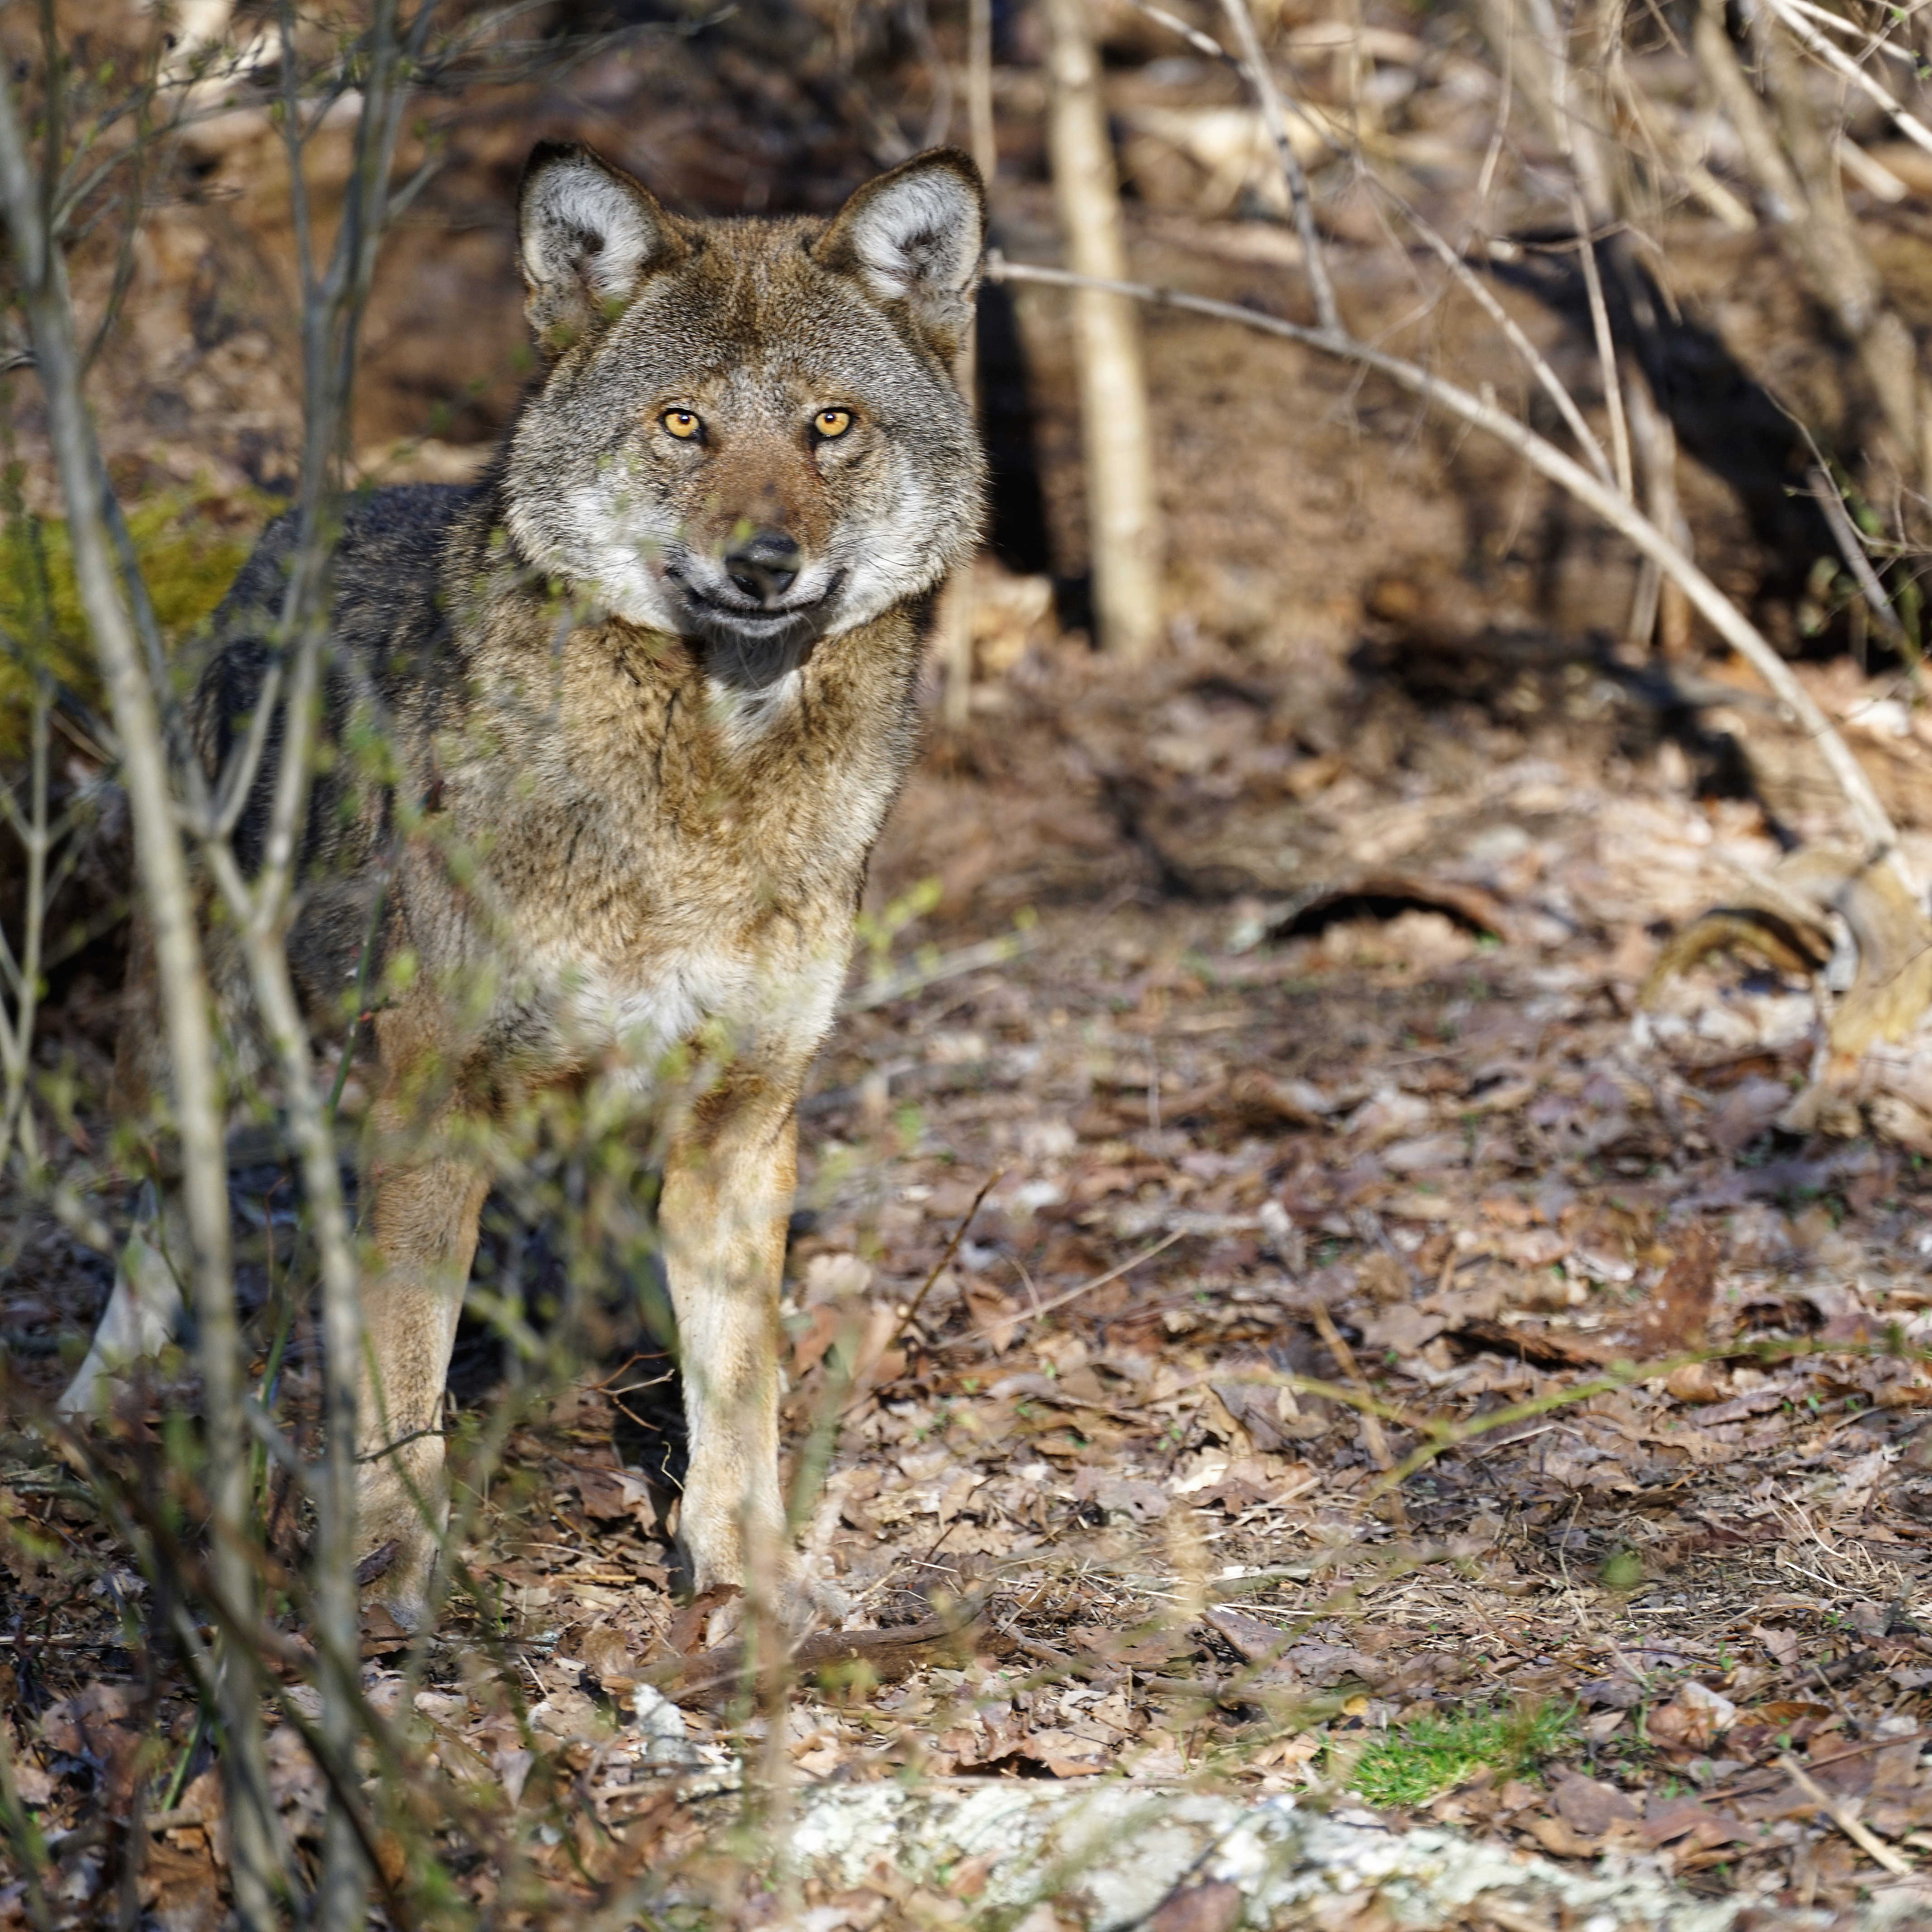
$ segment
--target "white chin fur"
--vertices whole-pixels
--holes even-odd
[[[706,688],[711,714],[728,747],[735,752],[748,749],[795,709],[803,682],[803,671],[794,669],[759,688],[748,688],[718,679],[706,679]]]
[[[932,508],[916,487],[909,487],[897,494],[893,514],[886,523],[873,526],[848,561],[836,616],[828,628],[829,634],[838,634],[872,621],[897,604],[927,592],[942,580],[958,558],[936,542]]]

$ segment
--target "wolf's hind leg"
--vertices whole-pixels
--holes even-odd
[[[170,1196],[164,1209],[156,1184],[150,1180],[142,1188],[132,1228],[118,1260],[112,1292],[96,1329],[86,1358],[56,1404],[57,1412],[68,1418],[99,1415],[110,1406],[110,1384],[140,1364],[157,1358],[174,1332],[184,1300],[176,1265],[187,1266],[186,1229],[178,1204]]]

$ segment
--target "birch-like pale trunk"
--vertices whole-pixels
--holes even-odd
[[[1153,482],[1152,440],[1139,318],[1131,301],[1089,286],[1072,294],[1077,344],[1095,626],[1100,648],[1130,662],[1147,658],[1161,636],[1160,533]],[[1056,200],[1072,272],[1106,283],[1125,280],[1127,269],[1118,181],[1085,0],[1046,0],[1051,86],[1049,145]]]
[[[938,622],[945,718],[955,728],[964,725],[970,714],[974,660],[974,597],[972,567],[970,562],[956,572],[943,597]],[[966,93],[970,152],[987,188],[989,204],[997,175],[998,157],[992,88],[992,21],[991,0],[968,0]],[[958,378],[969,408],[977,411],[976,329],[970,326],[957,362]]]

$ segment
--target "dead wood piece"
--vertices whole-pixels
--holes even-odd
[[[902,1628],[813,1633],[760,1671],[755,1687],[750,1681],[745,1645],[734,1642],[681,1659],[645,1673],[644,1678],[679,1706],[720,1711],[741,1696],[760,1696],[784,1683],[832,1672],[841,1665],[862,1664],[878,1683],[892,1683],[927,1664],[968,1657],[978,1648],[1003,1653],[1012,1648],[1012,1640],[985,1628],[983,1610],[967,1616],[937,1616]]]
[[[1667,983],[1687,974],[1704,960],[1718,953],[1740,952],[1758,954],[1778,971],[1807,974],[1817,971],[1830,958],[1829,937],[1821,924],[1809,923],[1800,928],[1767,908],[1746,905],[1714,908],[1700,914],[1664,944],[1640,989],[1637,1004],[1644,1010],[1654,1010]]]
[[[1202,1621],[1226,1640],[1249,1664],[1274,1664],[1297,1640],[1294,1633],[1222,1605],[1210,1605],[1203,1613]]]
[[[1276,1076],[1260,1068],[1250,1067],[1236,1072],[1228,1084],[1227,1094],[1234,1111],[1244,1120],[1264,1126],[1280,1122],[1306,1128],[1320,1127],[1341,1109],[1334,1100],[1306,1080]]]
[[[1406,910],[1438,911],[1470,932],[1509,944],[1516,936],[1514,922],[1496,896],[1479,887],[1457,882],[1400,872],[1369,872],[1349,880],[1311,889],[1276,920],[1270,937],[1316,932],[1339,920],[1364,914],[1391,918]]]
[[[1916,1031],[1932,1003],[1932,923],[1919,902],[1889,869],[1862,862],[1849,854],[1822,850],[1796,854],[1777,869],[1779,883],[1821,908],[1841,916],[1857,949],[1858,964],[1852,984],[1836,1004],[1828,1028],[1834,1054],[1861,1056],[1880,1042],[1900,1042]]]
[[[1876,1836],[1848,1804],[1828,1792],[1809,1775],[1789,1752],[1780,1753],[1777,1762],[1805,1797],[1827,1815],[1844,1834],[1883,1869],[1897,1876],[1909,1876],[1916,1870],[1911,1862]]]
[[[1588,1369],[1602,1366],[1608,1356],[1589,1344],[1558,1336],[1548,1330],[1523,1325],[1509,1325],[1490,1318],[1472,1316],[1444,1331],[1451,1339],[1469,1346],[1511,1355],[1538,1367],[1559,1369]]]
[[[1693,1223],[1684,1233],[1663,1276],[1639,1310],[1631,1341],[1640,1359],[1665,1355],[1698,1346],[1703,1340],[1713,1301],[1720,1248],[1714,1234],[1700,1223]]]
[[[1147,1922],[1148,1932],[1229,1932],[1240,1922],[1246,1904],[1239,1887],[1226,1880],[1212,1880],[1174,1891]]]
[[[1796,853],[1762,878],[1748,881],[1736,904],[1706,912],[1678,934],[1661,951],[1640,994],[1640,1005],[1654,1008],[1669,981],[1718,951],[1755,952],[1781,970],[1816,977],[1835,951],[1834,916],[1850,937],[1856,959],[1850,986],[1828,1004],[1823,1037],[1808,1086],[1783,1113],[1780,1124],[1792,1131],[1858,1132],[1862,1100],[1878,1132],[1910,1148],[1932,1136],[1932,1118],[1925,1113],[1917,1042],[1932,1006],[1932,919],[1892,867],[1838,848],[1822,848]]]
[[[1528,1324],[1508,1324],[1486,1317],[1470,1316],[1444,1332],[1463,1345],[1510,1354],[1540,1368],[1598,1370],[1615,1363],[1654,1360],[1697,1347],[1702,1340],[1710,1316],[1722,1250],[1718,1238],[1707,1228],[1695,1223],[1684,1232],[1664,1274],[1631,1320],[1598,1332],[1587,1340]]]

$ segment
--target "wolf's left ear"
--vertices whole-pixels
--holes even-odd
[[[639,183],[579,145],[544,142],[536,146],[526,164],[518,194],[519,255],[527,290],[526,314],[539,339],[554,350],[590,330],[630,300],[647,275],[684,257],[689,247],[670,216]]]
[[[813,247],[813,256],[826,268],[852,274],[881,304],[904,304],[918,326],[945,356],[954,353],[964,335],[980,274],[985,236],[985,192],[980,174],[970,158],[956,148],[939,148],[914,157],[863,186],[850,197]]]

